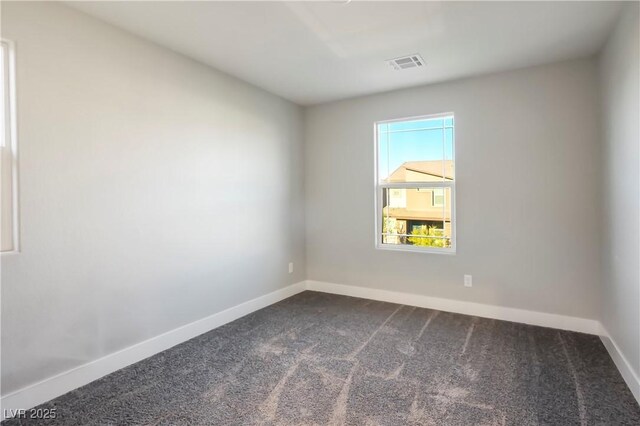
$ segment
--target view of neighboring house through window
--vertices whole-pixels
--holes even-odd
[[[1,225],[0,234],[1,252],[17,251],[17,171],[15,115],[14,57],[13,46],[10,42],[3,40],[0,43],[0,76],[2,83],[0,90],[2,99],[1,108],[0,150],[1,154],[0,169],[0,221]]]
[[[455,211],[454,118],[452,113],[410,119],[376,122],[376,183],[376,246],[382,248],[437,252],[455,252]]]

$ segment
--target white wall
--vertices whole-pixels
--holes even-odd
[[[600,263],[600,178],[597,71],[594,60],[586,59],[352,99],[306,109],[305,166],[306,171],[307,279],[505,306],[592,319],[598,319]],[[452,111],[456,116],[457,254],[451,255],[385,251],[374,249],[374,121]],[[463,274],[473,274],[474,288],[463,288]]]
[[[247,300],[304,279],[302,136],[302,110],[293,104],[59,4],[2,2],[2,36],[17,42],[17,62],[22,254],[2,257],[2,395]],[[287,263],[295,261],[295,274],[288,275]]]
[[[640,214],[640,157],[639,153],[640,137],[640,54],[639,7],[637,2],[626,5],[622,18],[608,42],[600,58],[602,93],[604,181],[603,202],[604,210],[603,223],[604,237],[603,254],[602,323],[635,372],[637,378],[640,374]]]

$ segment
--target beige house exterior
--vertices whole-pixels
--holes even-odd
[[[383,219],[386,224],[386,232],[394,234],[409,235],[418,228],[433,227],[444,231],[444,236],[451,237],[451,199],[450,188],[417,188],[413,189],[391,188],[383,191]],[[405,182],[431,182],[454,181],[454,168],[453,161],[427,161],[405,162],[392,173],[386,181],[390,183]],[[407,236],[384,236],[384,243],[395,244],[406,244]]]

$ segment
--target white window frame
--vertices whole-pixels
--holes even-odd
[[[378,129],[380,124],[409,121],[413,121],[453,117],[454,121],[452,132],[452,150],[454,169],[455,170],[456,159],[455,138],[455,114],[452,112],[401,118],[386,120],[382,120],[374,122],[374,170],[375,204],[374,208],[375,238],[375,249],[384,250],[410,252],[442,254],[454,255],[456,251],[456,198],[455,193],[456,177],[451,181],[423,182],[411,182],[381,183],[379,173],[379,140]],[[382,210],[383,190],[390,188],[402,188],[409,189],[432,188],[450,188],[451,200],[451,246],[446,248],[424,247],[411,245],[393,244],[386,244],[382,242]]]
[[[5,55],[5,66],[1,73],[6,73],[6,80],[3,79],[4,86],[1,90],[7,92],[3,99],[4,103],[2,108],[3,120],[6,126],[4,134],[0,142],[3,150],[8,148],[11,152],[11,182],[12,192],[11,203],[12,225],[12,250],[0,251],[0,255],[15,254],[20,252],[19,224],[18,171],[18,148],[17,125],[16,81],[16,65],[15,42],[4,38],[0,38],[0,45]]]

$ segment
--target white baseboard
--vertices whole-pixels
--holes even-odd
[[[599,321],[595,320],[526,310],[499,306],[419,295],[399,292],[309,280],[306,283],[306,288],[310,290],[343,295],[413,306],[482,317],[566,330],[598,335],[601,329]]]
[[[610,336],[605,327],[598,321],[594,320],[540,312],[440,298],[369,288],[317,281],[307,280],[304,287],[309,290],[349,296],[394,303],[482,317],[509,321],[584,333],[595,335],[599,335],[604,345],[638,403],[640,404],[640,379],[616,343]]]
[[[4,396],[0,400],[2,419],[11,412],[15,413],[17,409],[28,409],[55,398],[89,383],[115,371],[142,360],[211,330],[294,295],[305,290],[305,282],[299,282],[232,307],[207,317],[185,325],[100,358],[21,389]]]
[[[640,378],[626,358],[615,341],[610,335],[604,326],[602,326],[602,332],[600,337],[604,345],[614,362],[635,398],[640,405]]]
[[[640,404],[640,380],[618,347],[598,321],[588,319],[468,302],[376,289],[309,280],[294,284],[235,306],[205,318],[183,326],[54,376],[4,396],[0,400],[2,411],[2,420],[11,410],[31,408],[89,383],[117,370],[142,360],[220,326],[306,290],[324,292],[458,313],[598,335],[605,334],[601,338],[604,344],[631,390]]]

